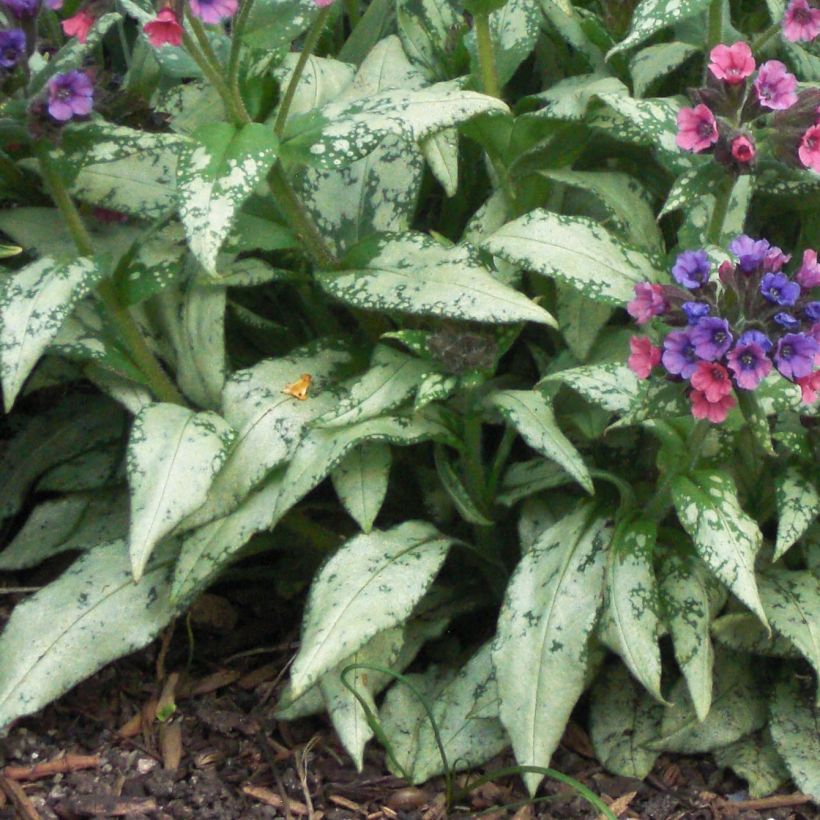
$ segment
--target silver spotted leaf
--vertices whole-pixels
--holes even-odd
[[[698,50],[695,46],[684,42],[675,41],[648,46],[635,53],[630,62],[630,72],[632,77],[635,96],[642,97],[651,85],[656,81],[670,73],[678,67]]]
[[[375,442],[362,445],[352,450],[331,473],[331,479],[337,495],[345,509],[365,533],[371,530],[386,495],[392,459],[390,445]]]
[[[510,506],[531,495],[569,483],[574,479],[556,463],[542,459],[534,459],[523,462],[517,462],[510,466],[505,473],[496,497],[497,502],[505,506]]]
[[[770,657],[789,658],[800,658],[800,652],[791,642],[776,631],[769,633],[755,616],[747,612],[730,612],[719,617],[712,622],[711,633],[715,640],[722,645],[735,651]]]
[[[773,743],[769,732],[765,730],[761,732],[749,735],[729,745],[716,749],[712,753],[717,766],[730,768],[738,775],[748,782],[750,797],[754,799],[768,796],[775,792],[789,777],[789,772]]]
[[[521,560],[509,582],[500,614],[493,656],[501,702],[500,717],[511,739],[518,764],[546,767],[562,736],[571,712],[584,688],[587,666],[587,643],[595,625],[602,602],[605,561],[611,530],[606,518],[598,515],[592,502],[585,502],[545,531]],[[542,775],[531,773],[523,777],[532,794],[542,779]]]
[[[630,30],[625,39],[612,48],[607,56],[629,48],[649,38],[658,31],[694,16],[704,11],[709,5],[708,0],[641,0],[633,12]]]
[[[775,497],[778,514],[777,536],[773,561],[782,557],[789,548],[802,537],[809,527],[820,516],[820,493],[814,482],[796,465],[791,465],[775,477]]]
[[[540,384],[548,384],[554,382],[564,383],[583,396],[584,398],[610,412],[617,413],[628,413],[640,399],[642,385],[634,374],[626,367],[620,364],[601,364],[563,370],[545,377]]]

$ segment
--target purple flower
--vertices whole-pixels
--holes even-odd
[[[757,270],[764,262],[767,254],[771,248],[770,244],[767,240],[763,239],[756,240],[746,235],[740,235],[731,242],[728,249],[738,258],[741,271],[748,274]]]
[[[190,8],[192,13],[206,23],[211,24],[218,24],[223,20],[232,17],[236,13],[238,6],[238,0],[190,0]]]
[[[759,288],[762,295],[770,302],[783,306],[790,306],[795,304],[800,295],[800,285],[796,282],[791,281],[784,273],[766,273],[761,280]]]
[[[741,334],[738,340],[737,347],[745,346],[753,344],[757,345],[766,353],[771,352],[773,345],[769,338],[763,332],[756,330],[748,330]]]
[[[663,288],[660,284],[642,282],[634,285],[635,298],[627,304],[627,311],[635,320],[637,324],[644,324],[648,322],[655,316],[665,313],[669,309],[665,298]]]
[[[788,379],[793,380],[810,375],[814,368],[814,357],[820,350],[820,346],[815,339],[804,334],[790,333],[785,335],[779,340],[774,357],[777,368],[782,375]]]
[[[812,322],[820,321],[820,301],[814,301],[809,303],[805,306],[804,313]]]
[[[663,342],[662,364],[672,374],[680,376],[685,379],[690,378],[697,366],[698,360],[692,340],[690,331],[674,331],[667,334]]]
[[[2,2],[15,18],[21,19],[34,17],[37,13],[38,9],[39,0],[2,0]]]
[[[766,377],[772,368],[772,363],[766,356],[765,352],[761,346],[752,342],[747,344],[738,344],[729,353],[727,357],[728,365],[734,374],[735,380],[739,387],[749,390],[755,389],[762,379]]]
[[[48,112],[56,120],[60,122],[66,122],[72,118],[85,116],[91,112],[93,101],[93,85],[90,78],[85,72],[78,70],[73,70],[68,72],[55,75],[48,83],[49,100],[48,105]]]
[[[786,312],[779,312],[773,317],[775,322],[786,329],[794,331],[799,329],[800,323],[798,319]]]
[[[730,331],[728,321],[717,317],[705,317],[691,330],[691,339],[698,357],[707,361],[715,361],[719,359],[727,352],[733,341],[733,337]]]
[[[688,325],[696,325],[700,319],[708,315],[710,311],[710,307],[707,303],[689,301],[682,304],[682,308],[687,317]]]
[[[7,31],[0,31],[0,68],[11,69],[15,67],[25,55],[26,40],[25,35],[22,29],[11,29]]]
[[[693,251],[685,251],[678,255],[672,270],[672,275],[678,283],[687,288],[694,289],[701,287],[709,279],[710,267],[707,253],[703,249]]]
[[[775,110],[785,110],[794,105],[798,99],[796,94],[797,80],[795,76],[787,71],[785,65],[777,60],[769,60],[760,66],[754,86],[759,101],[762,106]]]

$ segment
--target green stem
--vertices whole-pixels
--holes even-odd
[[[495,97],[500,97],[500,90],[494,51],[490,30],[489,15],[485,13],[478,13],[474,16],[479,68],[481,73],[482,85],[485,94]]]
[[[730,203],[735,181],[735,177],[731,175],[727,174],[722,180],[715,195],[715,202],[714,207],[706,233],[706,242],[716,245],[719,245]]]
[[[709,7],[708,18],[707,38],[706,51],[708,52],[716,45],[722,41],[724,26],[724,0],[712,0]]]
[[[467,414],[464,427],[464,469],[465,483],[471,496],[482,511],[486,508],[486,488],[483,468],[482,427],[481,413],[474,410]]]
[[[199,48],[194,40],[187,31],[183,31],[182,39],[184,48],[196,63],[204,75],[210,82],[221,98],[228,118],[236,124],[240,124],[248,121],[237,108],[235,101],[228,86],[223,79],[219,70],[215,69],[204,53]]]
[[[106,311],[107,317],[125,345],[131,358],[142,373],[155,396],[160,401],[184,405],[185,401],[153,355],[133,317],[121,303],[114,282],[109,278],[104,278],[97,286],[97,293]],[[38,149],[38,160],[42,176],[81,256],[94,256],[93,241],[86,228],[58,173],[54,170],[49,161],[46,147]]]
[[[338,267],[338,260],[326,244],[323,237],[291,187],[282,169],[281,164],[276,164],[268,175],[268,183],[277,205],[283,213],[294,232],[304,245],[306,250],[314,263],[318,268],[328,270]]]
[[[239,84],[239,73],[241,49],[241,40],[254,0],[243,0],[239,12],[234,21],[231,34],[231,45],[228,62],[228,83],[236,108],[241,111],[246,110],[242,99]]]
[[[779,21],[774,23],[767,29],[755,38],[750,45],[753,54],[758,54],[781,30],[781,24]]]
[[[494,499],[501,472],[507,461],[513,444],[517,436],[517,431],[512,427],[505,427],[501,441],[498,446],[487,480],[487,494],[489,499]]]
[[[359,4],[359,0],[344,0],[345,11],[349,19],[351,31],[357,26],[360,19]]]
[[[221,75],[223,68],[222,63],[214,51],[206,30],[201,20],[191,13],[190,9],[186,6],[185,13],[185,17],[193,32],[202,54],[214,71]]]
[[[281,136],[284,130],[289,112],[295,93],[308,59],[314,50],[318,42],[332,8],[332,6],[326,6],[320,10],[306,36],[299,58],[291,76],[280,106],[274,125],[274,131],[277,136]]]

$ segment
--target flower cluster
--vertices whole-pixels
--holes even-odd
[[[749,172],[763,143],[764,118],[774,115],[775,132],[780,132],[780,137],[773,140],[772,150],[779,158],[820,172],[820,120],[818,116],[820,93],[816,88],[798,92],[797,80],[779,60],[769,60],[757,66],[749,46],[743,41],[730,45],[720,44],[711,49],[707,85],[690,91],[695,106],[681,109],[677,116],[678,131],[676,142],[681,149],[697,153],[713,151],[716,160],[738,172]],[[798,20],[800,7],[807,0],[793,0],[794,20]],[[784,137],[791,143],[787,148],[782,145]],[[797,21],[788,30],[796,33]]]
[[[653,323],[654,340],[648,336],[632,337],[628,366],[639,378],[645,379],[660,365],[670,379],[688,382],[693,416],[721,423],[735,403],[733,389],[754,390],[773,369],[801,388],[802,399],[806,404],[816,401],[820,387],[820,267],[815,250],[805,250],[800,268],[791,277],[782,270],[792,258],[765,240],[742,235],[733,240],[729,247],[734,259],[723,261],[714,277],[713,267],[705,250],[687,250],[678,255],[671,271],[674,284],[639,283],[626,309],[640,326],[662,316],[664,323]]]

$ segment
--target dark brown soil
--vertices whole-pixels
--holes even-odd
[[[6,767],[0,781],[0,818],[73,818],[104,817],[234,820],[269,817],[428,820],[444,817],[445,788],[442,778],[415,789],[387,773],[382,752],[374,747],[368,754],[364,771],[357,773],[323,718],[284,725],[273,717],[274,704],[295,645],[294,615],[299,609],[271,611],[267,590],[243,587],[242,600],[210,597],[193,620],[194,647],[190,648],[183,620],[160,642],[105,669],[35,716],[20,721],[0,744],[0,764],[7,767],[32,767],[68,755],[54,767],[71,768],[76,761],[70,755],[98,756],[86,767],[27,782],[21,772]],[[802,802],[794,787],[784,789],[780,800],[791,805],[749,805],[744,782],[716,768],[709,758],[662,758],[645,783],[607,774],[594,759],[585,732],[573,723],[551,765],[585,783],[606,800],[621,817],[656,820],[724,818],[802,820],[820,816],[813,804]],[[519,779],[507,776],[477,789],[449,816],[536,818],[596,818],[596,812],[561,784],[546,781],[539,796],[549,799],[528,806]],[[511,758],[501,758],[487,770],[513,764]],[[4,595],[0,608],[7,613],[14,599]],[[166,721],[156,719],[157,701]]]

